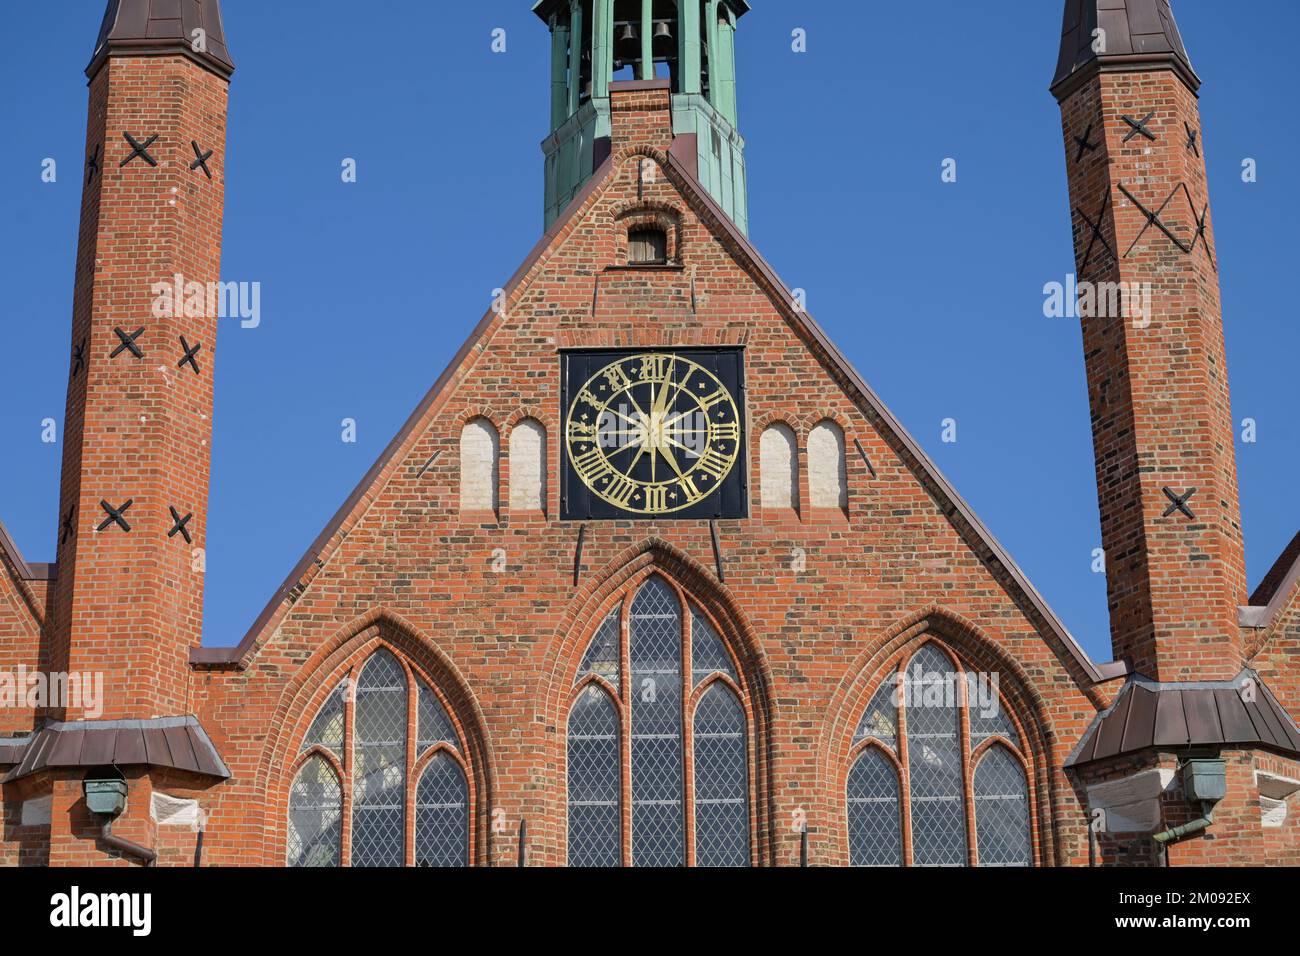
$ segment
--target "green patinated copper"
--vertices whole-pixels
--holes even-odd
[[[545,155],[545,224],[549,228],[595,172],[600,146],[610,135],[609,89],[615,66],[615,0],[539,0],[533,8],[552,30],[552,132],[542,144]],[[687,0],[679,4],[674,32],[677,42],[676,65],[672,73],[672,119],[674,135],[696,135],[699,181],[743,232],[748,232],[744,141],[737,129],[738,116],[735,59],[735,32],[738,19],[750,10],[745,0]],[[655,0],[641,0],[638,11],[632,3],[617,7],[622,18],[639,17],[640,55],[634,75],[641,81],[656,78],[656,64],[653,44]],[[582,66],[591,63],[589,82]]]

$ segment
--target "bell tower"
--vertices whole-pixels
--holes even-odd
[[[552,33],[551,133],[542,144],[545,160],[545,224],[548,229],[609,155],[611,130],[610,84],[614,81],[670,80],[674,150],[697,169],[697,179],[743,232],[748,232],[744,141],[738,130],[735,48],[736,23],[750,9],[745,0],[539,0],[533,8]]]

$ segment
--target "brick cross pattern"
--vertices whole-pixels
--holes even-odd
[[[1075,142],[1080,146],[1075,160],[1076,164],[1082,160],[1086,154],[1094,151],[1098,148],[1098,144],[1091,142],[1091,135],[1094,125],[1090,123],[1082,135],[1074,137]]]
[[[158,138],[157,134],[151,136],[142,144],[135,140],[130,133],[124,132],[123,136],[132,148],[132,152],[121,162],[119,168],[125,167],[138,157],[143,159],[152,167],[156,167],[158,163],[147,150]]]
[[[1122,142],[1126,143],[1140,134],[1150,141],[1156,141],[1158,137],[1149,129],[1148,124],[1157,115],[1154,110],[1140,120],[1135,120],[1126,115],[1120,117],[1131,129]]]
[[[1133,250],[1143,237],[1148,229],[1154,225],[1163,233],[1183,252],[1190,254],[1191,248],[1173,234],[1160,217],[1180,188],[1186,188],[1181,185],[1173,190],[1162,204],[1159,209],[1153,212],[1148,209],[1121,183],[1119,189],[1143,214],[1148,220],[1125,254],[1125,258],[1131,255]]]
[[[134,504],[133,499],[129,499],[118,508],[112,507],[107,501],[101,500],[100,505],[108,517],[96,528],[101,532],[115,524],[125,532],[131,532],[131,527],[124,517],[125,512]]]
[[[1164,511],[1162,517],[1169,517],[1176,512],[1180,512],[1190,519],[1195,520],[1195,515],[1187,503],[1197,492],[1198,488],[1192,488],[1181,495],[1176,494],[1171,488],[1166,487],[1161,489],[1171,503]]]
[[[188,364],[196,374],[201,374],[201,370],[196,358],[197,354],[203,347],[201,343],[196,344],[191,347],[184,336],[182,335],[179,340],[185,355],[177,363],[177,368],[183,368]]]
[[[115,327],[114,331],[121,343],[110,353],[110,359],[114,359],[124,351],[129,351],[138,359],[143,358],[143,352],[136,340],[145,332],[145,327],[141,327],[131,334],[126,333],[119,327]]]
[[[191,171],[201,168],[210,181],[213,177],[211,171],[207,164],[207,160],[213,156],[214,150],[202,151],[197,141],[192,140],[191,144],[196,157],[195,161],[190,164]]]
[[[1104,248],[1115,258],[1115,253],[1105,236],[1103,230],[1105,216],[1111,200],[1108,192],[1095,222],[1081,209],[1076,206],[1076,212],[1091,227],[1091,234],[1088,246],[1080,270],[1080,274],[1086,269],[1090,261],[1097,241],[1100,240]]]
[[[93,152],[86,160],[87,176],[87,185],[91,182],[99,171],[99,157],[100,147],[97,143]]]
[[[74,347],[72,376],[74,379],[85,366],[85,351],[86,343],[84,339]]]
[[[1202,244],[1213,268],[1217,271],[1217,263],[1210,247],[1207,233],[1208,207],[1208,202],[1204,204],[1201,212],[1197,214],[1195,202],[1189,190],[1184,183],[1183,188],[1187,198],[1192,216],[1196,224],[1196,232],[1189,251],[1194,251],[1198,243]]]
[[[1201,154],[1198,144],[1198,131],[1192,129],[1189,123],[1183,122],[1187,133],[1187,140],[1186,147],[1194,153],[1199,158]]]
[[[60,545],[65,544],[69,537],[75,536],[75,528],[74,519],[76,510],[75,505],[69,509],[62,522],[62,533],[60,539]]]
[[[168,533],[168,538],[174,537],[178,533],[182,535],[187,543],[192,543],[192,538],[187,526],[193,517],[193,513],[191,512],[182,517],[174,506],[169,506],[169,510],[174,523],[172,528]]]

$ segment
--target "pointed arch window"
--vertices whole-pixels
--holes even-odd
[[[288,866],[467,866],[470,859],[470,790],[464,746],[444,699],[427,679],[387,648],[380,648],[342,680],[321,705],[302,739],[299,768],[289,792]],[[351,817],[345,840],[343,818]]]
[[[606,617],[590,640],[581,661],[567,727],[568,863],[573,866],[748,866],[751,861],[750,725],[746,707],[746,692],[732,652],[709,617],[665,579],[654,575]]]
[[[1028,759],[1018,727],[997,687],[996,675],[977,675],[936,642],[929,641],[875,691],[863,713],[854,735],[846,792],[850,862],[856,866],[967,866],[1032,866],[1034,862]]]

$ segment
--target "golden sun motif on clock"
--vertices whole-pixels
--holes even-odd
[[[568,456],[578,477],[595,496],[627,513],[661,516],[686,509],[713,495],[736,466],[741,448],[741,418],[734,396],[712,372],[686,357],[667,353],[647,353],[613,360],[581,386],[569,409],[566,430]]]

